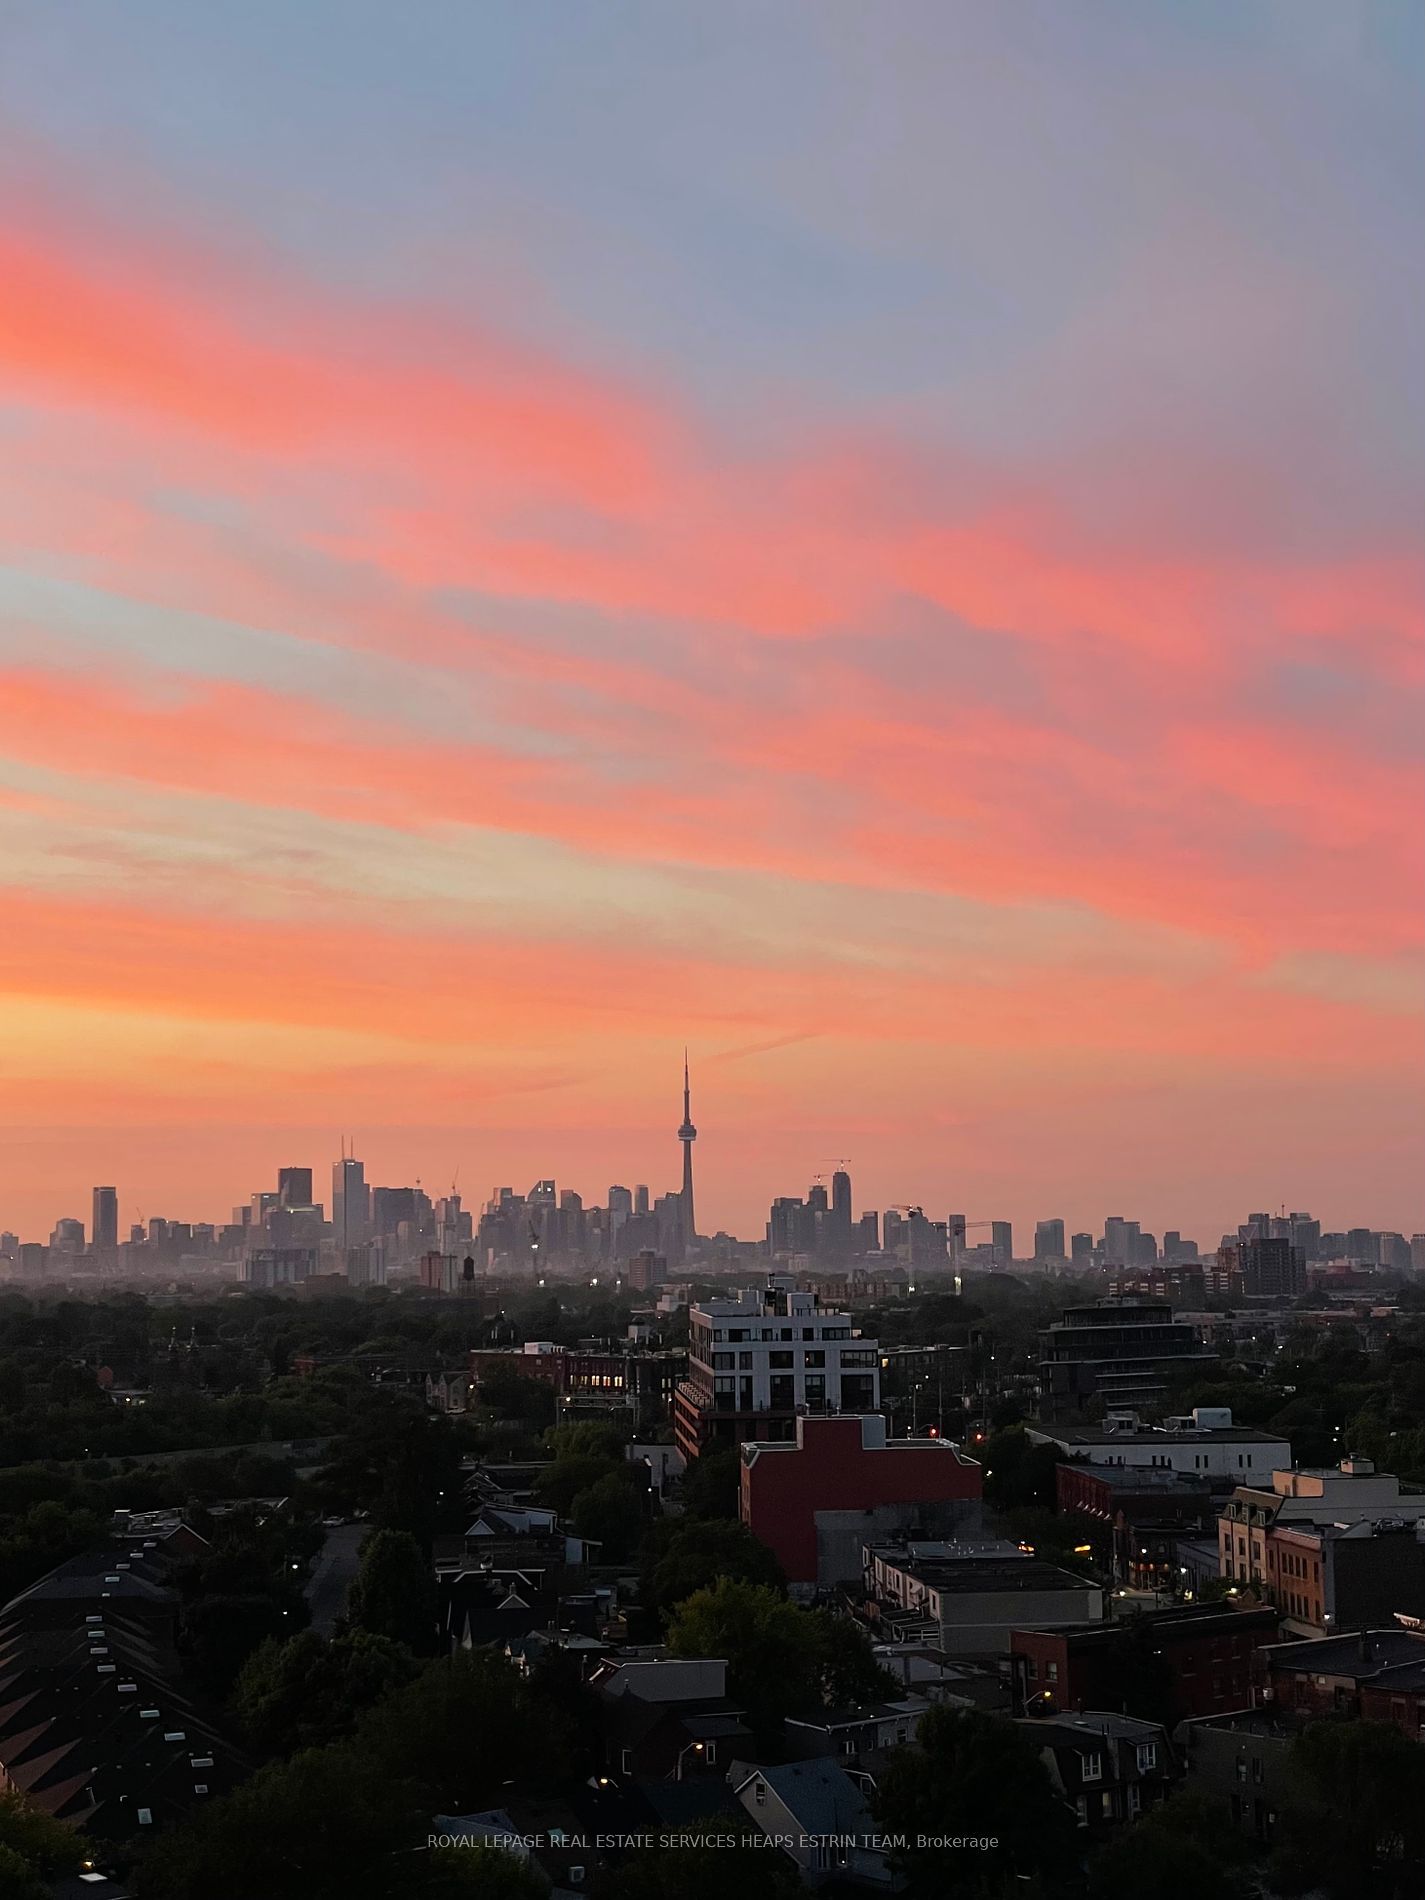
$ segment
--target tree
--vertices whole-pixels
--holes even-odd
[[[58,1876],[77,1870],[82,1864],[84,1848],[72,1829],[53,1819],[16,1790],[0,1790],[0,1894],[19,1900],[43,1900],[52,1892],[51,1883]]]
[[[536,1481],[535,1491],[540,1503],[563,1517],[570,1513],[576,1497],[609,1476],[619,1477],[625,1467],[597,1454],[581,1451],[574,1451],[558,1458]]]
[[[412,1891],[409,1849],[428,1814],[416,1788],[364,1751],[342,1746],[305,1751],[262,1769],[226,1797],[200,1810],[187,1825],[155,1840],[143,1858],[140,1890],[146,1900],[188,1900],[200,1893],[208,1900],[396,1900]]]
[[[667,1645],[672,1656],[726,1658],[729,1691],[747,1710],[751,1723],[764,1736],[789,1715],[826,1705],[827,1700],[886,1694],[892,1686],[888,1677],[877,1669],[864,1636],[855,1625],[828,1612],[803,1610],[768,1587],[725,1578],[680,1602],[668,1624]]]
[[[626,1462],[627,1437],[616,1427],[595,1421],[577,1421],[554,1426],[546,1435],[556,1460],[577,1456],[591,1456],[608,1463],[620,1464]]]
[[[409,1649],[385,1636],[360,1629],[329,1641],[309,1630],[285,1642],[269,1640],[259,1646],[243,1666],[233,1691],[233,1705],[249,1735],[261,1748],[279,1753],[289,1753],[336,1740],[348,1734],[362,1714],[416,1675],[417,1666]]]
[[[679,1497],[685,1512],[691,1517],[737,1519],[739,1509],[741,1461],[736,1449],[705,1452],[694,1461],[682,1480]]]
[[[570,1515],[577,1535],[602,1545],[601,1559],[607,1563],[623,1562],[636,1550],[644,1522],[644,1514],[637,1493],[622,1475],[612,1471],[576,1495]]]
[[[225,1696],[252,1652],[266,1641],[285,1639],[308,1613],[303,1602],[298,1614],[269,1594],[205,1594],[186,1606],[183,1615],[183,1645],[193,1677],[214,1695]]]
[[[995,1509],[1004,1510],[1027,1506],[1037,1506],[1052,1511],[1056,1505],[1057,1464],[1062,1461],[1063,1453],[1053,1445],[1032,1445],[1022,1427],[992,1433],[982,1450],[985,1498]]]
[[[1290,1750],[1291,1794],[1279,1813],[1274,1878],[1283,1892],[1294,1894],[1320,1889],[1343,1900],[1363,1896],[1403,1896],[1420,1892],[1425,1865],[1425,1748],[1390,1725],[1363,1721],[1322,1720],[1305,1726]]]
[[[359,1568],[348,1593],[346,1617],[347,1625],[407,1646],[416,1655],[431,1655],[436,1642],[436,1593],[432,1571],[414,1537],[408,1532],[385,1529],[374,1531],[363,1543]]]
[[[1154,1807],[1137,1826],[1122,1831],[1099,1851],[1088,1867],[1090,1900],[1140,1900],[1147,1894],[1154,1900],[1200,1900],[1208,1892],[1223,1900],[1244,1900],[1249,1890],[1241,1869],[1251,1853],[1234,1828],[1224,1803],[1185,1791]]]
[[[492,1649],[477,1649],[427,1663],[418,1676],[361,1717],[351,1745],[386,1772],[416,1783],[430,1812],[466,1813],[497,1805],[511,1781],[527,1780],[546,1787],[562,1778],[567,1760],[566,1734],[551,1705],[530,1692],[506,1657]]]
[[[846,1706],[882,1700],[897,1692],[897,1682],[876,1659],[870,1638],[858,1624],[827,1609],[815,1609],[802,1612],[812,1626],[815,1663],[822,1697],[831,1707]]]
[[[480,1404],[500,1417],[542,1428],[552,1423],[556,1409],[556,1396],[552,1386],[543,1379],[521,1373],[508,1366],[495,1365],[481,1375],[479,1393]]]
[[[13,1848],[0,1841],[0,1892],[9,1900],[50,1900],[54,1890],[51,1884]]]
[[[937,1900],[947,1891],[975,1900],[1025,1891],[1019,1877],[1037,1876],[1046,1883],[1063,1883],[1075,1860],[1077,1828],[1073,1814],[1058,1797],[1032,1737],[1009,1720],[975,1711],[934,1707],[921,1720],[916,1743],[891,1755],[872,1800],[879,1829],[909,1843],[896,1854],[912,1895]],[[936,1847],[934,1842],[955,1837],[994,1840],[996,1846],[972,1853]]]
[[[785,1581],[773,1553],[743,1524],[720,1519],[679,1518],[662,1520],[654,1547],[655,1557],[648,1574],[650,1607],[673,1607],[697,1591],[726,1578],[763,1585],[784,1593]],[[662,1545],[661,1554],[656,1554],[659,1541]]]

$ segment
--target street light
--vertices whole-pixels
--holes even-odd
[[[675,1779],[681,1781],[683,1777],[683,1763],[686,1756],[691,1753],[701,1754],[705,1752],[705,1743],[698,1741],[684,1747],[678,1755],[675,1770]]]

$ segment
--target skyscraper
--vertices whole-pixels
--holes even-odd
[[[370,1236],[370,1192],[364,1177],[364,1164],[357,1159],[344,1156],[332,1169],[332,1221],[339,1260],[344,1260],[348,1249],[363,1245]]]
[[[991,1223],[991,1238],[993,1251],[997,1264],[1006,1265],[1012,1264],[1014,1258],[1012,1224],[1008,1222],[997,1221]]]
[[[838,1254],[847,1254],[851,1252],[853,1221],[852,1183],[849,1174],[845,1169],[838,1169],[832,1174],[831,1201],[833,1247]]]
[[[1104,1254],[1106,1263],[1110,1265],[1134,1265],[1137,1245],[1140,1234],[1139,1222],[1114,1216],[1106,1218],[1104,1232]]]
[[[278,1170],[278,1193],[280,1204],[283,1208],[310,1207],[313,1203],[313,1176],[311,1168],[289,1167]]]
[[[112,1250],[118,1246],[118,1204],[116,1188],[111,1186],[94,1187],[92,1201],[92,1246],[95,1251]]]
[[[1035,1259],[1040,1260],[1062,1260],[1065,1256],[1065,1222],[1059,1219],[1037,1221],[1035,1233]]]
[[[683,1173],[681,1195],[685,1242],[689,1244],[696,1238],[692,1153],[692,1145],[697,1137],[697,1130],[692,1121],[690,1109],[690,1086],[687,1053],[685,1049],[683,1120],[677,1134],[683,1149]]]

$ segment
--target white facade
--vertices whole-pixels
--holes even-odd
[[[772,1276],[765,1288],[742,1289],[734,1297],[702,1301],[690,1308],[689,1375],[711,1395],[714,1410],[735,1411],[875,1412],[879,1405],[879,1352],[875,1341],[856,1337],[848,1312],[822,1309],[816,1295],[794,1291],[790,1276]]]
[[[1291,1443],[1275,1434],[1233,1425],[1227,1408],[1198,1408],[1190,1416],[1172,1419],[1160,1427],[1144,1427],[1132,1413],[1093,1427],[1059,1426],[1046,1422],[1025,1428],[1032,1443],[1054,1445],[1069,1459],[1099,1466],[1156,1469],[1236,1483],[1268,1483],[1273,1472],[1291,1465]]]

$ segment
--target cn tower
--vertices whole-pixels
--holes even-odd
[[[678,1131],[678,1138],[683,1147],[683,1177],[681,1194],[685,1243],[691,1243],[696,1237],[693,1178],[692,1146],[697,1137],[697,1130],[691,1118],[689,1074],[687,1052],[685,1048],[683,1121]]]

